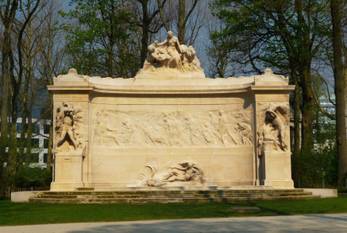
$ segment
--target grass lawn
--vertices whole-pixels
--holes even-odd
[[[48,204],[26,203],[12,203],[9,201],[0,201],[0,225],[11,225],[34,224],[80,222],[111,221],[123,221],[138,220],[161,219],[194,218],[217,217],[248,216],[281,215],[299,214],[320,213],[338,213],[347,212],[347,197],[342,198],[317,199],[305,200],[289,200],[261,201],[239,204],[212,203],[208,204],[104,204]],[[232,210],[232,206],[241,206],[240,205],[260,207],[260,211],[248,213],[238,213]]]

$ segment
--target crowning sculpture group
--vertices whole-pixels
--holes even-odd
[[[148,47],[148,57],[144,64],[144,70],[154,70],[158,68],[169,68],[176,69],[183,72],[192,71],[201,71],[200,63],[196,55],[195,49],[191,46],[181,45],[178,40],[174,35],[172,31],[168,31],[168,35],[166,40],[160,43],[156,41],[149,46]]]
[[[49,88],[53,92],[55,113],[54,133],[55,171],[51,190],[74,190],[79,187],[90,187],[100,190],[105,190],[138,186],[146,188],[159,188],[175,186],[198,187],[213,185],[222,187],[266,185],[272,187],[294,187],[291,178],[289,125],[289,93],[293,88],[284,77],[274,74],[268,68],[263,75],[248,77],[217,79],[202,78],[204,74],[193,47],[180,44],[172,32],[168,32],[167,39],[160,43],[156,41],[148,47],[148,57],[138,75],[131,79],[90,77],[79,74],[72,68],[67,75],[58,76]],[[200,76],[199,83],[195,80]]]

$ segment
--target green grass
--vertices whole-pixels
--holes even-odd
[[[248,216],[277,215],[305,214],[312,213],[336,213],[347,212],[347,198],[331,198],[327,199],[295,200],[261,201],[241,204],[248,206],[258,206],[262,211],[251,213],[237,213],[232,211],[233,204],[218,203],[202,204],[138,204],[134,205],[128,204],[107,204],[103,205],[99,204],[48,204],[26,203],[12,203],[8,201],[0,201],[0,225],[44,224],[51,223],[84,222],[109,221],[125,221],[138,220],[161,219],[194,218],[217,217]]]

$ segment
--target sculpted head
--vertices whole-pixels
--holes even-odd
[[[168,31],[168,36],[167,34],[168,39],[169,39],[173,38],[174,34],[172,31]]]
[[[271,123],[275,120],[277,116],[275,112],[271,110],[267,110],[265,114],[265,120],[267,123]]]

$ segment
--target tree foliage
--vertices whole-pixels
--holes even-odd
[[[231,61],[244,65],[244,72],[251,72],[260,73],[266,67],[272,67],[277,72],[289,76],[291,84],[296,84],[296,89],[291,100],[294,111],[294,156],[306,155],[314,153],[313,144],[317,143],[315,129],[318,124],[315,114],[320,108],[320,101],[315,82],[322,82],[313,67],[321,60],[328,59],[326,51],[331,51],[331,19],[329,1],[317,0],[313,1],[289,0],[214,0],[210,6],[214,14],[223,24],[222,29],[210,33],[214,51],[228,51],[231,57]],[[294,158],[294,166],[298,165],[294,173],[296,183],[300,182],[300,175],[304,168],[300,167],[300,158]],[[221,54],[216,61],[222,61],[226,59],[226,54]]]
[[[243,0],[216,0],[211,6],[216,16],[223,22],[225,27],[221,31],[217,31],[212,34],[212,41],[218,45],[218,43],[221,37],[226,42],[220,45],[237,56],[238,62],[244,64],[247,69],[260,74],[264,67],[273,67],[275,71],[284,74],[289,75],[291,83],[297,85],[297,93],[294,99],[298,104],[299,108],[295,109],[303,115],[302,127],[302,137],[301,146],[302,150],[311,151],[313,144],[313,114],[316,103],[316,95],[313,89],[313,77],[311,73],[312,64],[315,58],[319,57],[321,53],[322,44],[328,43],[330,27],[328,5],[326,1],[301,1],[291,0],[269,1],[259,0],[255,1]]]
[[[69,19],[64,27],[67,33],[67,52],[70,58],[70,64],[74,67],[81,73],[114,76],[131,77],[138,69],[140,64],[139,57],[140,46],[139,37],[139,29],[129,1],[119,0],[72,0],[71,3],[75,7],[70,11],[62,13],[64,17]]]
[[[0,196],[8,194],[16,185],[16,175],[20,166],[28,163],[32,155],[32,137],[36,136],[39,132],[35,132],[35,126],[38,122],[33,120],[33,114],[38,107],[43,103],[42,99],[47,98],[46,85],[52,82],[53,75],[61,72],[61,63],[63,55],[61,44],[57,42],[57,14],[53,12],[55,4],[47,0],[11,0],[0,2],[0,15],[1,63],[1,96],[0,159]],[[21,117],[22,125],[18,128],[17,119]],[[48,112],[51,108],[49,104],[46,109]],[[39,119],[40,115],[36,114],[35,118]],[[50,164],[48,164],[48,171],[50,168]]]

